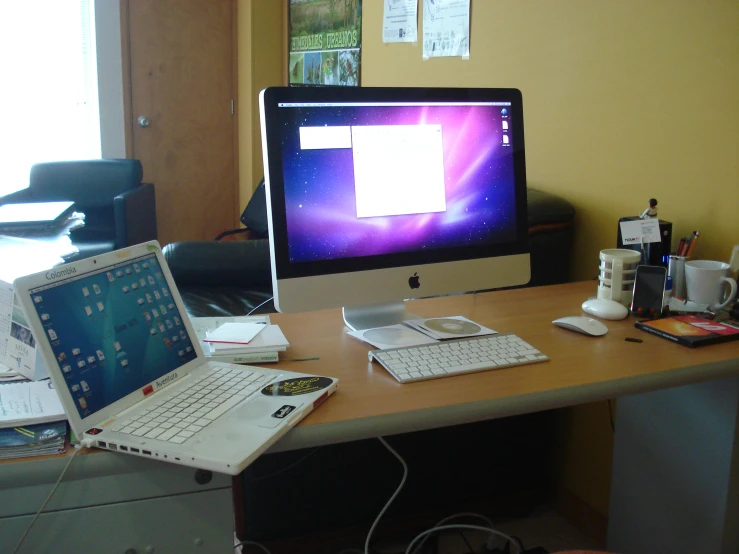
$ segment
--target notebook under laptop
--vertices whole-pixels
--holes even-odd
[[[337,389],[337,379],[299,373],[206,361],[158,243],[154,241],[56,267],[47,271],[16,279],[14,286],[73,431],[79,438],[91,438],[97,447],[230,474],[240,472]]]
[[[49,231],[67,220],[74,210],[74,202],[68,201],[53,202],[21,203],[0,205],[0,232],[10,233],[19,231],[28,232],[36,232]]]

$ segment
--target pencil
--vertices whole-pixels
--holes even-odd
[[[694,231],[694,235],[691,240],[687,251],[685,255],[686,257],[690,257],[700,234],[700,230]]]

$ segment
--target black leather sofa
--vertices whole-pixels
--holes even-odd
[[[249,240],[227,241],[189,241],[173,243],[165,246],[163,251],[189,314],[196,317],[256,314],[273,313],[271,274],[264,186],[263,181],[256,190],[241,218],[250,236]],[[572,204],[559,196],[534,188],[528,188],[528,216],[532,277],[529,286],[563,283],[569,281],[575,209]]]
[[[62,201],[73,201],[75,211],[85,213],[85,225],[71,232],[72,243],[80,250],[76,259],[89,257],[157,238],[155,195],[154,184],[143,182],[143,170],[141,162],[135,159],[95,159],[91,160],[47,162],[34,164],[30,170],[29,187],[0,198],[0,205]]]

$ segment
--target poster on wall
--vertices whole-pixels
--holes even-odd
[[[359,86],[360,78],[361,46],[361,0],[289,0],[289,46],[288,81],[291,86],[318,85],[349,86]]]

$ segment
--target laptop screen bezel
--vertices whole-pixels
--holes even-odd
[[[67,415],[72,430],[79,436],[93,427],[103,427],[114,417],[152,395],[142,392],[152,385],[154,393],[163,390],[180,382],[195,369],[204,364],[206,360],[171,273],[162,254],[160,245],[156,240],[150,242],[55,267],[46,271],[18,278],[14,282],[14,286],[32,332],[36,340],[36,346],[47,368],[49,375]],[[155,253],[170,291],[171,297],[179,312],[196,354],[194,359],[148,383],[109,405],[83,418],[79,414],[59,363],[46,336],[43,325],[34,306],[31,291],[51,284],[64,282],[92,272],[98,273],[102,267],[129,261]],[[156,386],[156,381],[164,384]]]

